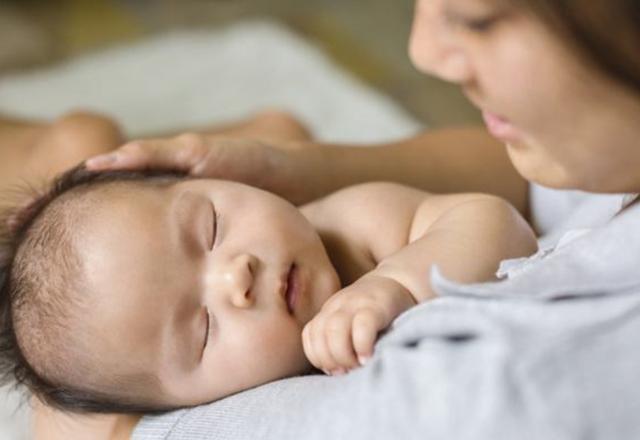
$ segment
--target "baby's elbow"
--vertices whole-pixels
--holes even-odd
[[[535,233],[529,224],[513,205],[501,198],[494,196],[487,196],[491,199],[486,202],[490,205],[491,212],[497,217],[496,222],[499,228],[499,232],[505,242],[510,254],[514,257],[522,257],[534,254],[538,249],[538,242]]]
[[[513,205],[498,196],[481,194],[477,196],[470,202],[475,213],[476,220],[481,221],[487,225],[487,231],[501,244],[500,248],[511,258],[523,257],[534,254],[538,249],[538,244],[536,236],[532,228]]]

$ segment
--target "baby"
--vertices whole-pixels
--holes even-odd
[[[0,300],[1,322],[0,357],[3,376],[12,376],[46,403],[65,410],[100,412],[155,412],[208,402],[276,379],[308,373],[315,367],[339,375],[368,362],[379,334],[400,314],[417,303],[436,297],[429,284],[429,268],[436,263],[445,275],[460,282],[492,280],[500,260],[528,255],[536,250],[536,239],[525,221],[502,199],[478,194],[434,195],[394,184],[374,183],[351,187],[299,208],[270,193],[231,181],[194,179],[171,173],[112,172],[92,173],[80,166],[62,175],[48,192],[10,218],[3,266],[5,274]]]

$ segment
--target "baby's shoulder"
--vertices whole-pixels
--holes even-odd
[[[410,187],[392,182],[369,182],[351,186],[341,189],[307,205],[312,210],[318,213],[339,212],[343,214],[350,213],[360,213],[364,211],[383,210],[387,213],[394,208],[404,208],[408,205],[415,206],[430,194]]]
[[[366,223],[376,223],[386,219],[399,216],[404,212],[411,211],[415,213],[415,209],[425,197],[427,193],[400,184],[385,182],[371,182],[351,186],[339,190],[311,203],[301,207],[301,211],[315,224],[327,226],[332,223],[336,222],[344,226],[361,228]]]
[[[406,244],[409,229],[417,209],[428,193],[394,183],[374,182],[347,187],[302,207],[302,212],[322,236],[331,237],[373,255],[385,254],[398,249]]]

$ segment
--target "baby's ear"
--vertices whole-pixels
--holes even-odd
[[[13,208],[8,210],[4,219],[4,227],[9,234],[13,237],[17,234],[24,221],[30,216],[33,209],[40,196],[33,194],[28,197],[26,197],[22,200]]]
[[[20,214],[19,210],[15,210],[7,213],[6,218],[4,218],[4,226],[7,232],[13,237],[17,232],[18,225],[20,224],[19,217],[20,219]]]
[[[14,202],[12,207],[3,209],[0,219],[0,270],[4,271],[3,269],[8,265],[13,257],[15,242],[20,229],[26,220],[31,214],[39,197],[36,194],[32,193],[28,195],[23,195],[17,203]]]
[[[43,201],[43,197],[46,193],[37,189],[33,186],[24,184],[4,191],[1,198],[0,207],[0,272],[4,272],[6,268],[14,257],[15,250],[17,244],[18,236],[24,224],[33,216],[34,212]]]

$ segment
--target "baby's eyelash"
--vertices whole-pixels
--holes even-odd
[[[217,241],[218,237],[218,229],[219,215],[216,209],[212,207],[213,211],[213,223],[212,228],[213,228],[211,245],[210,250],[213,250]]]
[[[204,341],[203,348],[203,352],[206,347],[207,346],[210,334],[210,323],[211,317],[208,308],[205,307],[206,319],[206,328]]]

